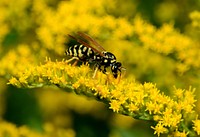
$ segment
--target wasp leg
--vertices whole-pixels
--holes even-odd
[[[118,85],[122,77],[120,69],[119,72],[120,72],[118,77],[117,78],[117,83]]]
[[[96,68],[100,70],[98,71],[102,71],[101,66],[100,64],[96,63],[94,65],[94,70],[96,70]]]
[[[102,72],[105,74],[108,74],[106,69],[107,69],[108,66],[105,65],[103,68]]]
[[[102,72],[105,74],[106,74],[107,70],[106,72],[106,67],[105,65]]]
[[[96,68],[92,78],[95,78],[98,68],[97,66]]]
[[[74,60],[76,61],[71,65],[74,66],[78,63],[79,58],[75,57],[73,57],[70,59],[65,61],[68,63]]]
[[[89,65],[88,61],[85,61],[81,64],[84,65],[88,66]]]
[[[93,76],[94,79],[95,77],[98,69],[99,70],[101,71],[101,65],[97,63],[96,62],[94,66],[95,70]]]
[[[78,62],[78,60],[76,60],[72,65],[72,66],[76,66]]]
[[[78,60],[78,58],[77,57],[73,57],[70,59],[65,61],[68,62],[66,63],[70,62],[74,60]]]

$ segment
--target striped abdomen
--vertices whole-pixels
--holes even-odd
[[[84,61],[88,61],[93,59],[95,55],[93,50],[92,49],[87,47],[83,45],[75,45],[70,47],[64,52],[69,56],[73,57],[77,57],[79,60]]]

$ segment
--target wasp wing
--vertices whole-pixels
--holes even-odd
[[[68,35],[68,36],[74,39],[81,44],[82,44],[87,47],[92,49],[94,51],[98,53],[103,57],[104,57],[104,54],[102,52],[95,48],[91,46],[86,42],[69,34]]]
[[[77,34],[81,37],[82,37],[93,44],[94,45],[98,48],[98,50],[102,51],[100,52],[106,51],[100,44],[91,37],[88,35],[82,32],[77,32]]]

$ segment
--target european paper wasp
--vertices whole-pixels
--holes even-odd
[[[112,75],[113,73],[114,78],[117,78],[119,72],[121,76],[121,69],[124,69],[121,63],[116,61],[116,59],[115,55],[110,52],[108,52],[97,42],[91,37],[88,35],[82,32],[79,32],[77,33],[80,38],[77,38],[73,36],[68,34],[68,36],[76,40],[81,45],[75,45],[70,47],[65,51],[66,55],[73,57],[70,60],[70,61],[74,59],[79,60],[86,63],[86,62],[93,63],[94,63],[96,68],[94,73],[93,78],[95,77],[97,69],[103,72],[104,74],[107,72],[106,69],[107,67],[111,67]],[[95,46],[92,46],[86,42],[89,42],[93,44]]]

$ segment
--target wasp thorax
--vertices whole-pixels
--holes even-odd
[[[116,57],[114,56],[115,55],[110,52],[104,52],[102,53],[106,56],[104,57],[112,60],[116,60]]]

